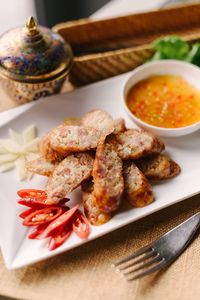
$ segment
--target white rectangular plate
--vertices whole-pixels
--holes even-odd
[[[95,108],[101,108],[111,113],[114,118],[119,117],[125,118],[128,127],[134,127],[133,123],[128,119],[121,102],[122,88],[125,81],[130,74],[128,73],[123,75],[88,86],[66,94],[58,95],[39,100],[24,113],[0,128],[0,138],[6,138],[8,135],[8,129],[12,128],[20,132],[30,124],[35,124],[38,129],[38,135],[41,136],[53,127],[60,123],[68,116],[81,116],[86,112]],[[31,181],[19,182],[14,170],[6,173],[0,174],[0,204],[1,208],[0,213],[0,243],[5,262],[8,269],[15,269],[47,258],[75,247],[84,243],[73,234],[61,247],[52,252],[48,250],[46,241],[31,240],[27,239],[27,229],[22,226],[18,215],[24,208],[17,204],[17,198],[16,191],[22,188],[35,188],[44,189],[46,178],[41,176],[35,176]],[[169,138],[164,140],[167,146],[166,150],[174,160],[178,162],[182,169],[181,174],[172,180],[154,184],[155,202],[144,208],[130,209],[130,210],[118,213],[107,224],[97,227],[91,227],[91,232],[89,240],[94,239],[163,208],[180,201],[200,192],[200,132],[183,137],[177,138]],[[80,201],[80,191],[78,190],[71,194],[71,203],[75,203]]]

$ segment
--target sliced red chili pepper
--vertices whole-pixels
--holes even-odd
[[[57,218],[52,222],[49,225],[45,230],[41,236],[41,238],[45,238],[51,236],[56,232],[57,232],[59,228],[61,228],[66,224],[71,221],[72,218],[76,212],[78,208],[78,205],[75,206],[69,210],[65,212]]]
[[[79,211],[77,214],[77,215],[73,222],[72,227],[74,232],[82,239],[87,239],[89,235],[90,231],[90,228],[89,223],[86,217]]]
[[[45,224],[42,224],[37,226],[28,236],[29,239],[37,239],[39,235],[43,233],[42,232],[45,230],[49,223]]]
[[[47,197],[47,195],[45,191],[36,189],[22,189],[17,192],[18,196],[23,199],[29,198],[33,198],[38,200],[42,199],[46,199]]]
[[[42,208],[43,207],[50,206],[50,205],[46,203],[47,197],[47,196],[46,192],[42,190],[32,189],[22,189],[24,190],[19,190],[17,193],[20,198],[21,198],[18,202],[19,204],[24,205],[30,207]]]
[[[52,206],[52,204],[46,203],[47,198],[42,199],[41,197],[41,199],[33,198],[24,198],[19,200],[18,199],[18,203],[25,206],[33,208],[37,208],[37,209],[41,208],[50,207]],[[61,200],[57,205],[64,207],[66,202],[70,201],[69,200],[68,198],[65,198]]]
[[[45,208],[38,210],[35,211],[26,217],[23,222],[23,225],[28,226],[40,225],[41,224],[49,223],[60,216],[61,215],[63,211],[61,207],[56,206],[52,206],[47,208]]]
[[[33,198],[28,198],[30,199],[22,199],[18,200],[18,203],[25,206],[37,209],[38,208],[40,208],[49,207],[50,205],[46,203],[46,199],[42,200],[37,200]]]
[[[26,217],[35,211],[35,208],[28,208],[30,209],[26,210],[19,214],[19,217],[23,219],[25,219],[25,217]]]
[[[51,239],[50,238],[49,246],[49,250],[51,251],[57,248],[62,245],[71,234],[72,233],[72,229],[71,225],[67,224],[67,225],[60,227],[57,233],[53,235]]]

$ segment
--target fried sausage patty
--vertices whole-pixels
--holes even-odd
[[[63,156],[62,156],[58,153],[51,147],[50,140],[51,132],[49,132],[49,133],[42,137],[39,143],[39,151],[41,155],[46,161],[53,162],[59,161],[63,159]]]
[[[74,126],[78,126],[82,125],[82,118],[78,117],[69,117],[65,118],[65,119],[63,123],[65,126],[73,125]]]
[[[125,121],[123,118],[117,118],[119,119],[114,119],[114,126],[115,128],[113,134],[116,134],[120,132],[124,132],[126,130]]]
[[[66,118],[63,124],[51,129],[51,131],[42,138],[39,144],[39,149],[40,153],[47,161],[52,162],[60,161],[69,154],[65,152],[65,153],[64,157],[53,149],[51,146],[50,139],[53,132],[59,130],[59,128],[63,126],[63,125],[68,126],[70,125],[77,126],[81,124],[81,118]]]
[[[96,204],[96,203],[93,191],[94,191],[93,183],[90,179],[90,181],[86,182],[83,184],[82,185],[82,195],[84,211],[87,218],[92,225],[97,225],[95,226],[101,225],[109,221],[111,217],[111,215],[107,213],[101,212]]]
[[[69,126],[61,125],[51,133],[50,138],[50,144],[53,149],[59,153],[65,155],[66,153],[73,152],[80,152],[85,151],[96,148],[98,143],[101,136],[101,132],[95,128],[82,126]]]
[[[115,129],[114,125],[114,121],[110,114],[104,111],[99,109],[95,109],[85,114],[82,120],[82,124],[85,126],[87,126],[95,128],[101,131],[101,137],[103,141],[107,135],[111,134],[114,130]]]
[[[112,141],[112,143],[116,145],[118,152],[119,156],[124,160],[129,159],[135,159],[150,155],[156,153],[160,153],[165,147],[163,143],[157,137],[150,133],[143,130],[135,129],[130,129],[123,132],[121,132],[115,135]]]
[[[47,183],[46,190],[48,197],[48,203],[56,204],[60,200],[65,197],[85,180],[91,176],[94,160],[93,156],[89,153],[78,153],[76,154],[72,154],[67,157],[61,162],[56,166],[52,175],[49,179]]]
[[[30,172],[45,176],[50,176],[53,172],[55,168],[56,164],[54,163],[49,162],[42,157],[40,157],[34,160],[28,161],[26,163],[26,167]]]
[[[160,154],[149,157],[148,157],[137,160],[135,162],[138,167],[144,174],[147,178],[154,180],[162,180],[172,178],[176,176],[180,173],[181,169],[179,165],[168,156],[164,154]]]
[[[120,202],[120,198],[123,192],[124,188],[124,182],[122,174],[122,161],[118,155],[114,147],[109,142],[105,141],[103,144],[99,144],[97,148],[93,171],[94,187],[94,194],[98,208],[104,212],[107,213],[114,211],[119,207]]]
[[[134,206],[135,207],[143,207],[152,202],[154,198],[152,188],[145,176],[142,173],[137,167],[134,163],[133,161],[125,161],[123,165],[123,172],[125,188],[124,191],[125,191],[125,195],[130,204]]]

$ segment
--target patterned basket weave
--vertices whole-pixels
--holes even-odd
[[[70,78],[71,82],[77,85],[82,85],[90,83],[120,74],[132,70],[136,67],[144,62],[153,52],[150,44],[154,39],[164,35],[175,34],[181,36],[188,41],[200,40],[200,4],[165,9],[162,10],[110,19],[97,21],[86,19],[59,24],[54,26],[53,30],[61,34],[66,41],[71,44],[75,54],[73,67],[70,73]]]
[[[101,54],[75,58],[73,67],[70,73],[70,80],[76,84],[81,85],[86,84],[104,79],[110,77],[129,71],[133,69],[144,62],[148,58],[152,52],[152,49],[135,50],[129,49],[124,50],[114,51],[110,53],[105,53]]]

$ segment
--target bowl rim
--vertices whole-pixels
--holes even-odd
[[[200,121],[193,123],[193,124],[182,127],[171,128],[155,126],[148,123],[142,120],[135,116],[135,114],[129,109],[126,98],[127,94],[131,87],[132,87],[138,82],[146,78],[151,75],[150,74],[142,79],[139,80],[135,83],[126,91],[127,86],[130,80],[131,82],[132,78],[136,76],[139,71],[140,73],[143,69],[147,69],[155,65],[167,65],[171,64],[178,65],[183,65],[199,72],[199,76],[200,74],[200,68],[197,66],[187,62],[173,59],[165,59],[167,60],[162,60],[151,62],[146,63],[141,65],[133,70],[131,74],[125,82],[123,86],[123,94],[122,96],[124,105],[128,113],[131,117],[137,121],[137,123],[141,123],[144,126],[148,127],[153,130],[167,132],[171,131],[169,132],[185,131],[191,129],[196,128],[196,130],[200,129]],[[152,75],[157,73],[156,72],[154,73],[152,69]]]

